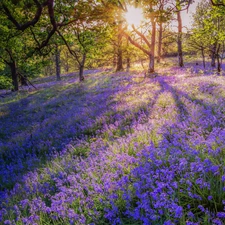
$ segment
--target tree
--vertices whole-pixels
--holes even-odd
[[[123,13],[127,11],[127,1],[125,0],[102,0],[101,2],[106,10],[108,15],[105,15],[107,19],[107,23],[112,27],[114,28],[114,37],[112,37],[112,42],[114,46],[114,53],[115,53],[114,57],[115,57],[113,61],[116,67],[116,71],[122,71],[124,70],[123,65],[123,27],[125,20],[123,16]]]
[[[181,68],[182,67],[184,66],[183,57],[182,42],[182,24],[181,13],[179,9],[178,9],[177,13],[178,29],[177,43],[178,47],[178,64]]]
[[[70,32],[67,37],[67,41],[63,36],[61,36],[63,39],[69,51],[76,61],[78,65],[79,71],[79,80],[82,81],[84,80],[84,76],[83,76],[85,64],[87,60],[96,49],[97,48],[101,46],[101,37],[104,33],[104,28],[99,25],[101,24],[94,22],[90,24],[82,23],[80,25],[76,26],[74,25],[70,27]]]
[[[15,29],[11,29],[11,25],[9,21],[7,20],[5,15],[0,14],[0,31],[1,35],[0,42],[0,59],[2,63],[9,67],[11,75],[12,85],[13,86],[12,90],[14,91],[18,91],[19,87],[19,67],[21,67],[25,60],[26,62],[27,60],[27,55],[30,50],[31,44],[32,46],[32,41],[29,36],[22,32]]]
[[[224,10],[223,8],[211,6],[207,11],[205,11],[206,16],[203,21],[204,23],[204,28],[205,34],[210,41],[210,45],[211,59],[212,59],[211,64],[214,67],[216,64],[215,60],[216,62],[217,60],[217,71],[220,72],[221,70],[221,52],[222,48],[225,38],[224,29],[225,25]]]
[[[94,0],[79,2],[81,1],[55,0],[23,0],[19,1],[9,0],[2,0],[0,3],[0,14],[1,20],[0,25],[3,30],[7,30],[7,35],[9,39],[15,39],[15,35],[29,37],[33,41],[31,45],[29,45],[29,51],[26,51],[26,59],[31,58],[36,54],[43,55],[47,55],[51,53],[52,49],[52,45],[54,45],[54,37],[57,33],[62,38],[65,33],[67,33],[68,27],[75,23],[87,22],[90,16],[97,18],[99,10],[93,10],[97,8],[100,9],[99,4]],[[24,52],[19,51],[18,46],[9,46],[7,41],[4,40],[0,41],[4,45],[1,45],[5,54],[8,58],[2,56],[2,60],[11,68],[14,90],[18,90],[18,73],[16,72],[17,62],[14,60],[21,58],[19,55]],[[84,53],[83,61],[79,61],[81,69],[86,57]],[[59,62],[58,54],[55,62]],[[67,41],[64,37],[63,42]],[[2,35],[0,38],[5,39]]]
[[[41,51],[42,48],[46,47],[56,31],[70,24],[75,22],[79,19],[81,19],[79,15],[71,14],[71,10],[75,12],[74,3],[66,0],[46,0],[42,1],[36,0],[23,0],[19,1],[9,0],[2,0],[0,3],[0,12],[10,24],[9,28],[13,30],[24,32],[30,30],[35,41],[36,45],[33,46],[35,50]],[[35,27],[35,32],[31,31]]]
[[[196,51],[201,53],[204,69],[205,67],[205,59],[206,51],[208,54],[209,50],[211,41],[211,35],[209,35],[206,31],[206,26],[204,20],[207,19],[208,16],[207,11],[211,9],[209,2],[202,1],[197,5],[195,14],[193,16],[193,22],[191,31],[190,36],[188,39],[189,48],[192,50]]]
[[[178,56],[178,65],[181,67],[185,66],[184,65],[183,56],[182,35],[183,37],[182,26],[182,22],[181,11],[186,9],[184,8],[187,8],[188,10],[189,5],[193,2],[189,0],[190,1],[180,0],[176,0],[176,6],[175,10],[177,15],[178,29],[177,40]]]
[[[206,66],[205,59],[206,53],[209,47],[209,40],[204,34],[204,30],[197,29],[193,29],[188,40],[189,47],[190,49],[201,53],[203,65],[204,69]]]
[[[158,19],[157,18],[158,30],[158,45],[157,58],[157,62],[160,63],[162,53],[163,35],[164,30],[163,28],[163,24],[167,23],[172,19],[171,14],[170,7],[168,10],[168,1],[166,0],[160,0],[158,4],[159,4]]]
[[[29,61],[30,58],[36,58],[37,51],[41,55],[48,55],[51,51],[51,47],[49,47],[50,41],[57,30],[62,28],[70,23],[74,22],[78,18],[72,17],[70,11],[73,7],[71,3],[69,5],[67,1],[58,1],[48,0],[44,1],[34,0],[23,0],[19,1],[7,0],[2,0],[0,3],[0,28],[1,32],[0,43],[1,60],[10,68],[13,86],[13,90],[16,91],[19,89],[18,78],[19,75],[25,82],[24,76],[18,71],[19,67],[23,61]]]
[[[177,40],[177,46],[178,64],[181,68],[182,67],[184,66],[183,55],[183,47],[182,40],[183,42],[182,22],[181,11],[188,10],[189,8],[189,7],[193,1],[194,0],[168,0],[167,2],[166,0],[167,9],[170,14],[175,13],[176,15],[176,19],[178,23]]]
[[[132,44],[143,52],[148,56],[149,60],[148,73],[147,71],[148,76],[151,76],[152,73],[154,73],[154,64],[155,46],[156,28],[156,22],[154,17],[153,8],[153,4],[150,4],[149,7],[150,7],[149,10],[151,13],[149,13],[149,16],[151,24],[151,43],[149,42],[147,37],[141,32],[133,25],[132,24],[133,32],[143,40],[146,46],[144,46],[138,43],[138,41],[135,41],[134,37],[132,38],[125,30],[123,33],[124,35],[130,42]],[[143,4],[143,2],[139,2],[139,4]]]
[[[123,71],[123,58],[122,43],[123,39],[122,41],[123,36],[122,33],[123,25],[122,12],[120,8],[118,10],[118,20],[114,22],[118,23],[117,24],[117,65],[116,69],[117,73],[119,71]]]
[[[149,20],[151,27],[148,31],[149,34],[150,32],[150,38],[143,33],[133,26],[132,27],[136,35],[138,35],[145,44],[145,46],[142,45],[136,41],[126,32],[124,32],[124,34],[131,43],[142,51],[148,56],[149,60],[149,64],[147,74],[150,78],[155,71],[155,57],[156,35],[156,30],[157,22],[158,22],[162,25],[163,22],[165,18],[162,17],[167,17],[170,15],[169,11],[166,11],[170,8],[164,8],[165,4],[166,6],[166,1],[160,0],[162,1],[155,1],[139,0],[141,1],[136,1],[137,6],[142,7],[145,13],[145,17]],[[161,32],[159,36],[159,48],[158,55],[161,55],[162,33],[162,29],[160,32]]]
[[[59,82],[61,79],[60,75],[61,73],[61,69],[60,54],[60,50],[58,44],[56,44],[55,47],[55,57],[56,71],[56,77]]]

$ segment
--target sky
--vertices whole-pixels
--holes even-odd
[[[192,18],[191,20],[192,14],[193,12],[194,14],[197,4],[201,1],[199,0],[195,0],[195,2],[190,5],[188,12],[186,11],[188,10],[182,11],[181,15],[182,13],[182,19],[183,27],[186,27],[191,28]]]
[[[128,6],[127,9],[128,7],[128,11],[125,15],[125,17],[129,25],[130,25],[134,24],[137,28],[140,24],[141,20],[143,20],[142,9],[133,7],[134,6]]]

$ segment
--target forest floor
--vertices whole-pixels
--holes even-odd
[[[25,89],[17,93],[6,93],[0,104],[0,224],[72,224],[76,225],[85,224],[137,224],[170,225],[174,224],[189,225],[225,224],[225,77],[224,71],[219,75],[208,67],[205,71],[202,67],[193,63],[184,68],[161,66],[158,70],[156,78],[150,79],[137,71],[115,73],[107,70],[93,70],[85,72],[85,81],[81,83],[71,74],[65,75],[60,83],[48,78],[34,81],[36,88]]]

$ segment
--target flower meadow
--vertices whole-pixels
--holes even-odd
[[[156,78],[144,78],[142,74],[134,73],[97,71],[86,75],[86,80],[80,84],[76,79],[64,81],[28,92],[27,91],[9,95],[0,102],[0,224],[32,225],[37,224],[69,224],[73,225],[90,224],[169,225],[225,225],[225,77],[217,75],[191,72],[186,69],[173,68],[158,74]]]

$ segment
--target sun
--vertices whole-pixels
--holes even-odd
[[[137,27],[140,26],[142,21],[144,20],[143,11],[142,9],[133,7],[134,6],[128,6],[127,8],[127,12],[125,14],[125,18],[129,26],[133,25]]]

